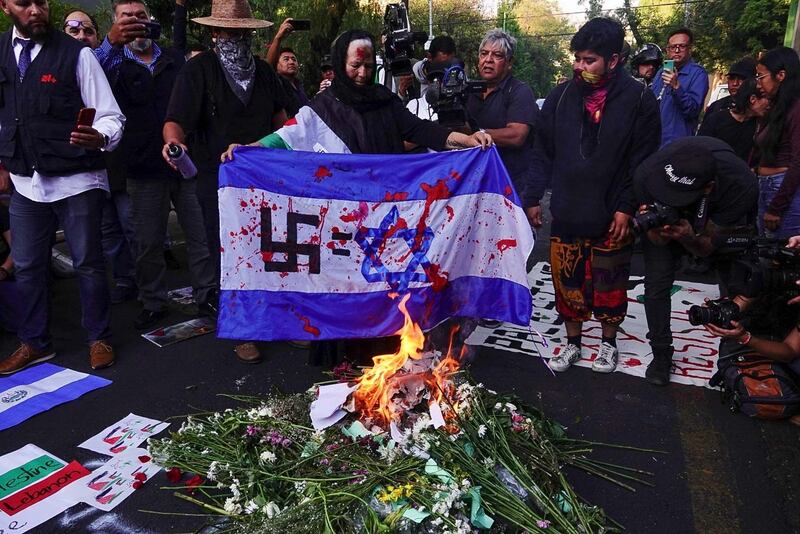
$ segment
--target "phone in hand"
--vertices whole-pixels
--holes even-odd
[[[293,31],[310,31],[311,27],[311,21],[306,19],[292,19],[291,24]]]
[[[93,125],[96,113],[96,108],[82,108],[79,112],[76,123],[76,130],[78,126],[87,126],[91,127]]]
[[[155,40],[159,39],[161,35],[161,24],[154,22],[141,22],[145,27],[145,37],[150,39]]]
[[[674,60],[669,60],[669,59],[663,61],[663,67],[664,71],[667,71],[674,72],[675,70]]]

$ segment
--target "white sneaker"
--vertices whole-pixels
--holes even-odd
[[[566,371],[570,366],[581,358],[581,348],[573,344],[565,344],[561,349],[558,355],[552,357],[549,361],[549,367],[553,370],[559,372]]]
[[[601,373],[610,373],[614,371],[617,365],[618,357],[618,353],[617,348],[606,342],[602,342],[599,353],[592,364],[592,370]]]

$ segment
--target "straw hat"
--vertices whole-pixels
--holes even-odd
[[[203,25],[221,28],[236,29],[236,28],[251,29],[260,29],[269,27],[274,24],[269,21],[253,18],[252,10],[247,0],[212,0],[211,17],[200,17],[191,19],[192,21]]]

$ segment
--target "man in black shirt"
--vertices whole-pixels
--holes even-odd
[[[185,65],[177,78],[170,101],[163,130],[164,145],[162,153],[165,160],[169,162],[167,151],[170,144],[180,145],[192,158],[199,170],[197,192],[203,213],[209,249],[219,280],[220,258],[219,218],[217,193],[220,156],[231,143],[249,144],[280,127],[287,119],[285,110],[288,98],[277,75],[267,63],[253,55],[251,49],[251,30],[269,27],[272,23],[252,17],[250,7],[246,0],[212,4],[212,16],[192,19],[197,23],[210,26],[215,43],[214,49],[201,53]],[[236,345],[235,351],[240,361],[254,363],[260,361],[260,355],[254,343],[248,342]],[[187,134],[193,135],[190,147],[186,145]]]
[[[754,78],[756,74],[756,63],[751,57],[745,57],[732,64],[727,74],[727,82],[729,95],[717,100],[709,105],[705,111],[705,117],[708,117],[716,111],[724,109],[730,109],[733,105],[733,99],[744,81],[748,78]]]
[[[653,359],[646,372],[647,380],[656,385],[668,385],[673,352],[670,324],[671,308],[671,290],[680,258],[684,254],[706,257],[714,252],[726,230],[744,226],[755,228],[755,220],[758,191],[756,178],[745,163],[735,154],[729,145],[715,138],[699,136],[677,139],[645,160],[635,172],[634,183],[641,216],[645,206],[657,202],[678,211],[681,217],[676,224],[660,226],[649,230],[642,240],[645,265],[645,308],[648,326],[648,337],[653,353]],[[729,262],[719,257],[716,265],[720,276],[722,292],[727,285]]]

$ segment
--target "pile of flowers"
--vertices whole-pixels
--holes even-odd
[[[586,502],[573,491],[561,468],[572,466],[629,488],[629,482],[650,483],[639,478],[651,474],[587,458],[596,444],[567,437],[562,426],[544,416],[540,410],[509,395],[500,394],[473,382],[465,371],[454,371],[439,398],[444,425],[438,425],[424,409],[400,427],[384,428],[354,411],[327,429],[314,431],[308,408],[317,396],[318,386],[302,394],[283,395],[276,392],[265,398],[234,397],[242,406],[222,412],[190,416],[177,432],[164,439],[150,440],[148,449],[156,462],[166,468],[176,494],[224,518],[217,526],[232,532],[285,533],[355,532],[464,533],[475,531],[569,533],[603,532],[619,528],[601,509]],[[358,377],[346,372],[337,374],[342,381],[357,381]]]

